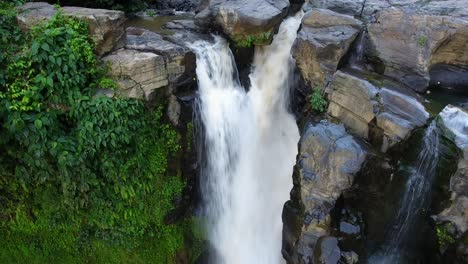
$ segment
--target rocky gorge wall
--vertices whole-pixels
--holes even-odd
[[[302,89],[292,101],[301,102],[294,106],[302,130],[299,151],[293,177],[294,183],[290,201],[286,202],[283,213],[283,255],[288,263],[353,263],[366,261],[360,250],[345,245],[346,240],[337,224],[336,212],[343,202],[344,196],[351,195],[364,184],[372,185],[364,179],[374,179],[371,174],[378,174],[383,179],[377,179],[383,187],[390,185],[398,151],[411,143],[413,136],[440,113],[430,111],[427,101],[428,92],[444,86],[462,92],[468,91],[468,3],[464,0],[433,1],[399,0],[380,1],[376,0],[310,0],[304,6],[306,12],[292,52],[296,62],[299,82]],[[147,29],[125,26],[126,16],[123,12],[69,7],[64,8],[65,14],[86,19],[103,62],[109,65],[110,74],[119,83],[119,89],[100,91],[110,97],[119,96],[143,99],[150,105],[167,104],[166,112],[169,119],[184,135],[186,141],[193,141],[193,104],[196,94],[195,56],[186,44],[201,39],[211,39],[210,33],[221,34],[230,40],[235,56],[241,57],[252,53],[253,46],[269,44],[283,19],[303,5],[301,1],[237,0],[207,0],[201,2],[192,18],[172,21],[163,26],[172,34],[161,34]],[[446,230],[453,239],[442,246],[442,236],[437,237],[441,252],[433,252],[443,263],[465,263],[468,259],[467,245],[468,199],[466,159],[460,158],[456,172],[441,183],[450,195],[445,200],[445,208],[428,212],[427,216],[433,215],[432,232],[437,234]],[[25,30],[39,21],[50,18],[57,10],[47,3],[26,3],[18,20]],[[375,224],[361,214],[348,214],[346,221],[342,221],[352,235],[362,235],[357,240],[366,242],[366,227]],[[189,204],[196,194],[197,163],[193,149],[186,154],[186,177],[191,179],[191,195],[186,198]],[[312,90],[319,90],[329,100],[326,112],[322,114],[313,113],[308,106]],[[452,134],[467,134],[461,128]],[[459,149],[464,150],[464,145],[457,144]],[[451,226],[443,230],[439,226]]]

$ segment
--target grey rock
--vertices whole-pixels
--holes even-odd
[[[329,10],[319,9],[313,9],[304,16],[301,30],[299,32],[292,51],[295,59],[303,77],[309,84],[309,85],[324,88],[331,77],[336,70],[341,59],[346,53],[362,27],[362,23],[350,16],[342,15]]]
[[[163,57],[154,53],[135,51],[137,50],[130,50],[122,49],[117,51],[116,51],[103,58],[103,61],[109,64],[110,68],[110,75],[118,81],[119,89],[117,92],[119,95],[131,98],[136,98],[150,100],[153,93],[159,88],[167,86],[169,83],[167,77],[168,76]]]
[[[168,106],[167,110],[167,114],[170,121],[173,125],[177,127],[179,124],[180,117],[181,113],[181,106],[176,96],[172,95],[169,98]]]
[[[468,229],[468,113],[464,110],[460,108],[452,106],[447,106],[439,115],[445,128],[450,131],[457,147],[463,152],[463,155],[458,162],[457,170],[451,178],[449,187],[451,192],[451,204],[447,208],[437,215],[432,217],[439,223],[447,222],[447,221],[455,225],[459,234],[465,233]]]
[[[100,56],[114,50],[120,43],[120,41],[124,34],[124,24],[126,20],[125,13],[118,11],[99,9],[93,9],[77,7],[62,7],[63,14],[87,21],[89,25],[89,32],[96,45],[96,51]],[[49,20],[58,11],[51,5],[46,3],[38,2],[36,3],[27,3],[20,7],[19,8],[19,14],[17,18],[20,27],[27,30],[41,22]]]
[[[432,65],[440,64],[461,65],[468,65],[468,46],[466,42],[468,35],[468,20],[453,17],[429,15],[421,15],[404,11],[394,8],[390,8],[377,13],[375,23],[370,24],[368,28],[370,47],[366,55],[372,60],[380,62],[383,74],[398,80],[420,93],[426,89],[429,83],[429,70]]]
[[[359,259],[359,258],[358,254],[353,251],[349,252],[342,252],[341,254],[342,258],[344,258],[346,262],[344,263],[349,264],[354,264],[358,263]]]
[[[151,31],[138,28],[129,27],[126,31],[126,44],[124,48],[146,52],[151,52],[160,55],[164,58],[165,67],[168,75],[168,79],[170,83],[177,83],[182,76],[192,78],[196,77],[193,70],[195,67],[195,55],[188,48],[166,40],[160,35]]]
[[[329,96],[329,100],[328,115],[339,120],[344,124],[355,134],[362,138],[379,144],[381,151],[385,152],[397,143],[408,138],[413,130],[424,125],[429,117],[424,107],[419,101],[416,94],[389,80],[384,79],[378,83],[380,86],[375,85],[365,79],[374,79],[376,76],[361,76],[356,72],[348,72],[337,71],[333,79],[328,88]],[[380,133],[371,133],[372,128],[382,132]]]
[[[307,128],[300,141],[298,159],[294,174],[295,185],[292,191],[291,200],[285,207],[285,215],[290,214],[289,210],[295,210],[289,205],[299,204],[303,211],[298,232],[290,232],[293,228],[285,227],[284,232],[286,239],[283,244],[283,252],[289,263],[310,263],[317,258],[322,259],[328,263],[335,263],[340,257],[340,251],[333,246],[333,240],[326,238],[330,232],[330,212],[335,207],[335,202],[343,191],[351,187],[355,175],[360,169],[368,153],[359,142],[347,133],[343,125],[336,125],[324,120],[318,124]]]
[[[324,237],[319,240],[318,244],[317,263],[330,264],[337,264],[341,256],[341,252],[338,246],[338,240],[334,237]]]
[[[204,3],[205,9],[198,13],[195,20],[198,25],[205,27],[212,27],[221,29],[227,36],[236,41],[240,41],[250,36],[260,36],[268,32],[272,36],[274,31],[276,31],[283,19],[287,14],[289,4],[289,0],[233,0],[229,1],[217,0],[212,0]]]

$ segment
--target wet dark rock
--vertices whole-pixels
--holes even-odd
[[[342,252],[341,255],[343,262],[347,264],[354,264],[358,263],[359,259],[359,258],[358,254],[353,251],[349,252]]]
[[[437,87],[441,87],[444,89],[449,89],[457,93],[468,94],[468,66],[458,66],[438,64],[431,67],[429,74],[430,76],[430,86]]]
[[[328,237],[324,237],[320,238],[317,244],[316,251],[315,255],[316,255],[315,263],[330,264],[334,264],[338,263],[338,262],[341,257],[341,252],[338,246],[338,240],[334,237],[326,236]]]
[[[447,106],[440,115],[443,124],[449,132],[458,148],[460,149],[463,154],[459,161],[457,170],[450,180],[451,204],[440,213],[432,217],[439,223],[448,222],[452,223],[457,229],[458,236],[468,231],[468,144],[467,140],[468,136],[468,113],[464,110],[460,108],[451,106]]]

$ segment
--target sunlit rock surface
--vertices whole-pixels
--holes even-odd
[[[301,29],[298,34],[293,50],[293,54],[303,77],[309,85],[318,87],[323,89],[337,68],[340,61],[347,51],[361,29],[362,23],[350,16],[339,14],[329,10],[319,9],[313,9],[304,16]]]
[[[99,9],[94,9],[78,7],[63,7],[62,9],[64,14],[84,20],[89,23],[89,32],[96,45],[96,53],[102,55],[111,51],[116,47],[124,34],[124,24],[126,20],[125,12],[111,10]],[[55,7],[49,4],[42,2],[29,2],[20,7],[19,8],[20,13],[17,18],[20,26],[24,29],[30,29],[35,25],[43,21],[49,20],[57,11]]]
[[[355,134],[364,139],[370,140],[377,144],[381,149],[384,152],[397,143],[409,137],[412,130],[425,124],[429,116],[424,107],[417,99],[417,95],[393,82],[384,79],[380,80],[372,80],[373,76],[368,76],[369,81],[362,76],[352,74],[347,72],[337,71],[329,87],[329,97],[330,103],[328,109],[328,115],[339,120]]]

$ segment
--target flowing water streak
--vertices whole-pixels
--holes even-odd
[[[202,40],[191,45],[197,56],[197,74],[199,85],[199,115],[203,124],[204,135],[202,179],[202,189],[206,212],[209,218],[208,225],[209,238],[217,256],[213,263],[234,264],[272,264],[285,262],[281,256],[282,224],[281,215],[284,202],[289,199],[289,192],[292,186],[292,169],[295,163],[299,133],[294,117],[288,110],[289,80],[292,65],[291,50],[303,14],[299,14],[284,21],[270,46],[256,48],[253,69],[250,77],[252,85],[247,93],[240,84],[233,57],[226,41],[216,36],[213,44]]]
[[[426,130],[422,144],[422,148],[416,162],[410,171],[410,175],[406,184],[403,196],[397,214],[393,220],[391,229],[386,233],[387,243],[383,249],[369,259],[369,263],[389,264],[405,262],[405,258],[402,253],[405,248],[406,239],[419,235],[411,231],[417,230],[417,222],[423,217],[430,203],[430,191],[432,186],[432,182],[436,172],[436,168],[439,161],[440,146],[439,133],[435,119]]]

